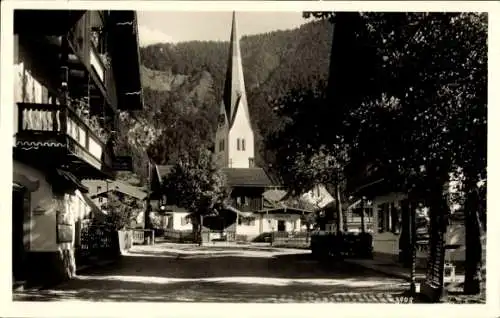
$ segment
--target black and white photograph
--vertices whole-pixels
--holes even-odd
[[[214,8],[204,1],[188,10],[141,8],[142,0],[129,5],[112,6],[13,7],[11,26],[2,23],[2,42],[8,31],[13,44],[2,48],[2,60],[8,59],[10,81],[2,87],[2,122],[12,160],[7,155],[5,166],[11,163],[13,180],[4,179],[11,191],[3,200],[12,206],[5,228],[4,262],[9,262],[9,301],[15,303],[60,303],[76,301],[94,303],[173,303],[326,304],[386,304],[472,304],[485,306],[499,301],[487,296],[487,248],[487,180],[489,23],[493,22],[487,7],[467,10],[408,10],[400,3],[400,10],[355,10],[309,6],[285,10],[251,10],[234,2]],[[14,100],[3,102],[6,92]]]

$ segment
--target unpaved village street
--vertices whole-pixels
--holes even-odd
[[[14,293],[14,300],[56,301],[69,300],[108,301],[207,302],[258,302],[262,303],[311,302],[394,302],[407,286],[403,280],[390,278],[354,265],[340,262],[324,264],[314,260],[308,250],[280,249],[254,246],[206,247],[161,243],[151,246],[135,246],[119,263],[81,272],[76,279],[50,289],[40,290],[27,290]]]

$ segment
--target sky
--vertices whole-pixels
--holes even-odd
[[[199,12],[147,11],[139,11],[138,16],[139,38],[141,46],[157,43],[168,42],[172,43],[196,40],[205,40],[228,41],[230,36],[232,12],[214,12],[216,11],[207,12],[197,11]],[[279,30],[293,29],[307,22],[302,16],[302,12],[268,12],[236,12],[237,26],[239,36],[256,34]]]

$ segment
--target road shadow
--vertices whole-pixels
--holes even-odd
[[[331,295],[343,292],[341,302],[380,302],[379,298],[384,297],[389,301],[393,294],[381,285],[368,286],[354,286],[348,282],[322,286],[316,284],[302,283],[267,284],[242,282],[206,281],[191,280],[156,283],[149,282],[145,283],[108,279],[98,279],[86,278],[74,280],[70,283],[61,285],[56,289],[36,291],[27,291],[16,295],[13,300],[26,301],[54,301],[75,300],[100,302],[105,301],[132,301],[165,302],[259,302],[267,303],[280,302],[323,302],[331,299]]]
[[[229,255],[187,258],[167,257],[163,254],[152,253],[148,255],[140,254],[125,255],[117,263],[80,272],[76,279],[49,289],[15,293],[14,300],[35,301],[79,300],[98,301],[147,301],[176,302],[180,301],[209,302],[331,302],[394,302],[392,295],[396,295],[407,288],[402,280],[384,276],[360,266],[339,261],[317,262],[310,253],[273,255],[273,257],[254,257]],[[332,294],[339,299],[331,300]]]
[[[361,266],[350,264],[340,261],[318,262],[309,254],[291,254],[272,257],[251,257],[232,255],[224,255],[204,257],[181,258],[173,257],[166,257],[155,255],[127,255],[112,266],[100,268],[81,273],[87,275],[96,276],[105,275],[138,276],[172,278],[199,278],[222,277],[251,277],[297,279],[354,279],[359,278],[363,280],[369,279],[378,280],[382,277],[386,280],[392,279]]]

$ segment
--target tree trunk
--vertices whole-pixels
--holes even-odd
[[[199,242],[198,240],[200,247],[203,243],[202,231],[203,227],[203,215],[201,215],[197,218],[199,219],[198,234]]]
[[[365,214],[364,212],[365,206],[365,202],[362,198],[361,203],[361,231],[364,235],[365,231],[365,217],[364,219]]]
[[[444,289],[444,269],[445,251],[444,247],[445,243],[444,238],[447,228],[447,217],[449,213],[449,207],[445,195],[445,186],[449,179],[448,173],[449,169],[443,169],[435,166],[433,170],[429,169],[424,187],[427,189],[425,198],[428,204],[430,220],[430,248],[429,252],[432,260],[434,260],[435,264],[427,264],[432,267],[439,265],[439,276],[434,279],[439,278],[439,287],[434,296],[432,296],[432,301],[438,301],[442,296]]]
[[[337,202],[336,206],[337,208],[337,232],[340,233],[343,231],[344,227],[344,222],[342,210],[342,205],[341,201],[340,188],[337,182],[335,185],[336,200]]]
[[[466,227],[465,240],[466,250],[464,292],[466,294],[479,294],[481,290],[481,278],[482,257],[481,234],[480,222],[478,213],[479,205],[479,197],[475,180],[469,174],[466,178],[465,185],[466,196],[464,205],[465,219],[465,229]]]
[[[410,267],[412,262],[411,240],[411,232],[412,228],[411,219],[411,214],[412,212],[410,208],[409,200],[404,200],[401,205],[402,213],[402,221],[401,232],[399,240],[399,246],[400,252],[399,257],[399,261],[403,263],[405,267]]]

